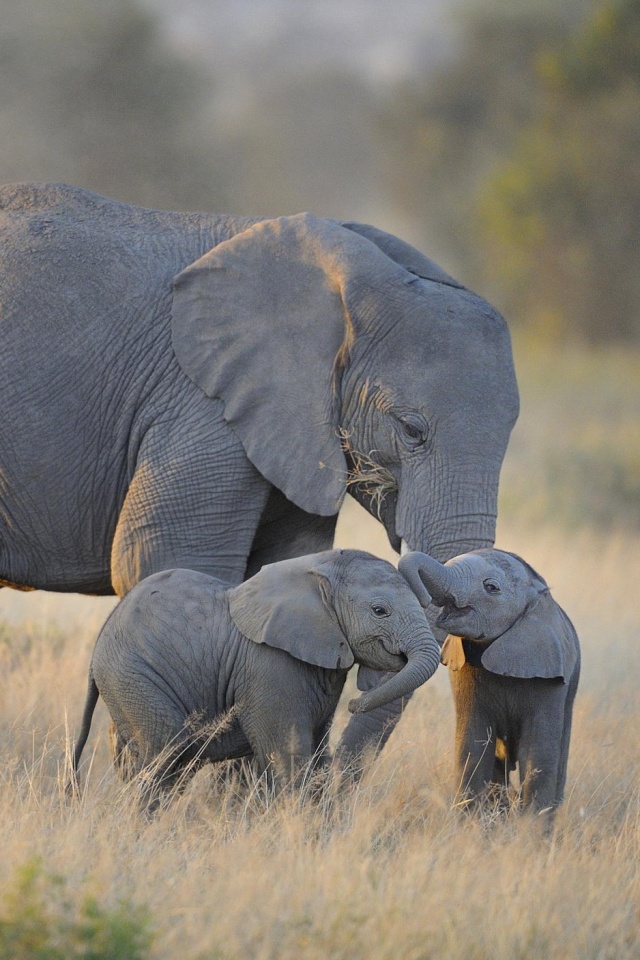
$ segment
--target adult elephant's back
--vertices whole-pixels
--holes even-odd
[[[149,429],[191,384],[177,365],[171,346],[170,319],[172,280],[178,272],[217,242],[251,221],[148,210],[102,198],[90,192],[63,185],[15,184],[0,189],[0,400],[4,414],[0,420],[0,580],[14,585],[96,593],[112,593],[111,550],[119,516],[135,467],[141,440]]]

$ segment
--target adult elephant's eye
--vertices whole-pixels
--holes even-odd
[[[400,422],[403,438],[411,447],[415,448],[421,445],[426,441],[427,435],[427,426],[421,417],[413,416],[400,417]]]

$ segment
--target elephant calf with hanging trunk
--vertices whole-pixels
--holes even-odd
[[[442,650],[442,660],[449,668],[456,709],[456,754],[459,784],[467,798],[476,798],[492,784],[508,786],[509,774],[518,766],[522,804],[537,811],[553,810],[562,802],[566,776],[573,705],[580,674],[580,644],[569,618],[553,599],[545,581],[521,558],[505,551],[485,549],[458,556],[444,565],[420,553],[406,554],[399,566],[423,604],[431,598],[442,610],[436,624],[449,633]]]
[[[116,750],[122,772],[147,769],[147,799],[152,800],[160,788],[171,785],[192,760],[217,761],[253,755],[261,771],[268,769],[279,786],[297,778],[307,762],[326,760],[328,732],[349,668],[355,663],[392,674],[381,685],[349,703],[351,713],[363,713],[407,695],[431,677],[439,664],[439,649],[418,602],[407,583],[391,564],[360,551],[338,550],[270,564],[239,586],[231,587],[204,574],[181,569],[156,573],[133,588],[115,609],[100,633],[91,661],[87,699],[81,729],[72,760],[75,776],[98,696],[102,696],[114,721]],[[232,710],[228,725],[209,735],[213,723]]]
[[[222,215],[145,210],[64,185],[13,184],[0,191],[0,585],[123,595],[144,577],[169,568],[189,568],[236,585],[268,563],[332,548],[338,512],[347,489],[384,524],[392,547],[427,551],[441,560],[494,541],[499,471],[519,405],[509,335],[501,315],[409,244],[372,226],[303,215],[261,220]],[[343,742],[347,754],[391,729],[399,704],[351,719]]]

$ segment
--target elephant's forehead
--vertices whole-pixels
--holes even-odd
[[[448,567],[454,567],[463,568],[465,572],[476,578],[485,577],[489,575],[495,575],[504,573],[495,556],[487,556],[486,551],[480,551],[476,553],[472,552],[456,556],[447,561],[445,565]]]
[[[377,589],[396,590],[409,589],[404,579],[390,563],[381,559],[367,558],[364,562],[356,557],[350,561],[348,573],[348,581],[351,586],[356,586],[367,594],[373,594]]]
[[[446,566],[453,566],[464,571],[465,575],[475,581],[480,581],[489,577],[500,580],[504,584],[511,584],[514,589],[518,589],[524,584],[528,583],[529,578],[523,566],[508,554],[503,551],[491,548],[486,548],[457,556],[447,561]]]

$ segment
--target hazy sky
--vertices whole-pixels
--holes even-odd
[[[203,58],[217,71],[232,72],[238,83],[255,82],[256,77],[266,72],[296,70],[305,65],[311,68],[332,63],[350,67],[374,82],[403,76],[419,63],[437,58],[451,41],[453,15],[457,0],[179,0],[142,0],[147,7],[162,12],[173,42],[185,51]]]

